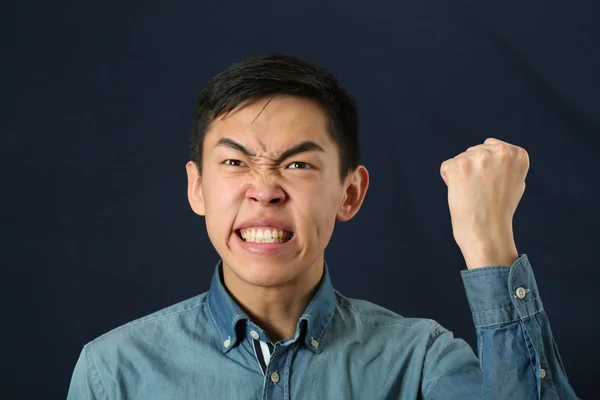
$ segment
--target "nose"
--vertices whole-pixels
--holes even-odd
[[[278,185],[272,182],[267,182],[264,181],[253,184],[246,192],[246,197],[252,201],[260,203],[265,206],[269,205],[274,204],[282,203],[286,197],[285,193],[282,188]]]

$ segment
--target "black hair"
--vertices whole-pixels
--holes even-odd
[[[293,56],[278,54],[268,54],[251,57],[231,65],[210,80],[200,93],[195,112],[191,137],[191,158],[196,164],[200,174],[202,173],[202,156],[204,137],[214,119],[231,111],[243,102],[270,96],[288,95],[312,99],[322,106],[329,118],[328,132],[333,141],[338,145],[340,156],[340,172],[342,183],[348,173],[358,166],[360,157],[358,135],[359,119],[355,101],[347,91],[343,89],[334,75],[303,60]]]

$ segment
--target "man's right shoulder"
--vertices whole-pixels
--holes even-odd
[[[192,325],[196,328],[203,328],[211,329],[203,323],[208,291],[139,318],[133,320],[117,327],[101,335],[86,344],[85,347],[97,350],[109,348],[115,349],[127,344],[149,344],[153,341],[159,341],[163,339],[167,336],[176,336],[181,331]]]
[[[212,349],[218,349],[212,352],[220,355],[221,339],[211,317],[207,302],[208,291],[119,326],[89,342],[83,347],[73,373],[68,399],[95,398],[111,398],[111,393],[117,393],[128,388],[139,388],[142,380],[154,379],[157,364],[167,371],[177,371],[180,363],[210,356]]]

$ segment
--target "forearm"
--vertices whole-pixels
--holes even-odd
[[[548,317],[545,313],[531,266],[526,255],[522,254],[511,266],[491,266],[461,272],[477,332],[478,354],[483,375],[483,394],[485,399],[519,398],[524,399],[576,399],[577,397],[569,383],[552,334]]]

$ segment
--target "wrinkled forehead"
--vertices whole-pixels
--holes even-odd
[[[223,138],[229,138],[243,144],[247,149],[258,155],[275,159],[292,146],[305,141],[312,141],[324,148],[333,145],[330,137],[328,127],[328,119],[325,111],[317,102],[304,98],[286,96],[284,97],[262,98],[244,103],[228,113],[218,117],[214,120],[206,136],[205,141],[209,148]]]

